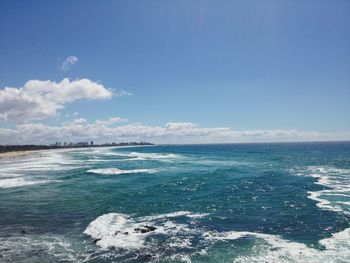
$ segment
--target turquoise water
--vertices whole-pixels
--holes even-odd
[[[0,262],[350,262],[350,143],[287,143],[276,144],[186,145],[119,148],[91,148],[41,152],[30,157],[14,160],[0,160]],[[146,227],[155,227],[146,231]]]

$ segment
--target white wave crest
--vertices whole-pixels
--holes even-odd
[[[350,210],[348,204],[350,200],[350,169],[343,169],[325,166],[310,166],[305,169],[298,172],[295,174],[300,175],[309,176],[314,178],[317,180],[316,184],[326,187],[327,189],[316,191],[308,191],[308,197],[316,202],[316,204],[319,208],[336,212],[339,212],[350,215]],[[337,199],[342,198],[339,200]]]
[[[24,178],[20,177],[16,178],[14,178],[0,179],[0,188],[9,188],[27,186],[39,184],[43,184],[53,182],[59,182],[56,180],[25,180]]]
[[[296,262],[310,262],[314,263],[325,262],[350,262],[350,227],[341,232],[335,234],[330,238],[320,240],[319,243],[325,247],[325,250],[320,250],[309,247],[304,244],[290,241],[284,239],[279,236],[252,232],[240,232],[232,231],[220,233],[205,233],[205,239],[213,241],[222,241],[235,240],[246,237],[250,237],[254,239],[254,244],[248,254],[236,257],[233,262]]]
[[[72,158],[68,155],[63,152],[53,151],[46,151],[44,152],[36,152],[30,155],[23,159],[19,158],[15,160],[11,160],[11,162],[0,160],[1,167],[3,172],[7,172],[17,174],[35,171],[41,172],[42,171],[52,171],[69,170],[83,167],[82,165],[83,161]]]
[[[120,175],[127,174],[144,173],[155,173],[158,171],[154,169],[140,169],[124,170],[116,168],[102,168],[98,169],[91,169],[86,172],[97,174],[108,175]]]
[[[171,213],[134,218],[128,215],[117,213],[111,213],[102,215],[90,223],[84,232],[85,234],[90,235],[97,245],[103,248],[107,248],[114,247],[114,248],[134,250],[152,246],[153,241],[148,239],[148,243],[145,239],[159,235],[167,236],[167,245],[171,247],[191,247],[191,234],[195,233],[197,230],[188,226],[188,224],[176,223],[170,219],[177,217],[199,218],[205,216],[204,214],[198,214],[186,211],[179,211]],[[139,231],[150,226],[156,228],[151,231],[147,232]],[[185,233],[187,237],[184,236]]]
[[[169,154],[161,153],[163,154],[157,153],[145,153],[135,152],[131,152],[129,155],[129,157],[132,157],[140,159],[154,159],[158,160],[167,159],[176,159],[181,157],[180,155],[174,154]]]
[[[99,152],[94,152],[101,155],[108,156],[115,156],[127,158],[127,160],[160,160],[164,161],[172,159],[177,159],[182,158],[182,156],[177,154],[165,153],[152,153],[132,152],[119,152],[113,151],[107,150],[109,151]]]
[[[76,250],[74,249],[73,244],[77,242],[72,242],[62,236],[46,235],[26,235],[24,236],[14,236],[7,238],[0,238],[0,246],[1,256],[2,262],[28,262],[28,257],[32,257],[34,253],[42,253],[41,257],[44,257],[36,262],[56,262],[60,261],[71,262],[78,262]]]
[[[349,262],[350,258],[350,228],[338,233],[333,234],[332,237],[320,240],[319,243],[326,248],[322,250],[310,247],[302,243],[288,241],[277,235],[274,235],[244,231],[233,231],[223,232],[209,231],[199,226],[194,219],[206,216],[208,214],[198,214],[186,211],[171,212],[173,213],[154,215],[136,218],[124,214],[114,213],[105,214],[90,223],[84,232],[85,234],[90,235],[96,244],[103,249],[115,248],[130,251],[146,251],[150,253],[158,254],[159,250],[166,248],[171,251],[176,252],[168,254],[170,259],[191,262],[191,257],[195,255],[207,255],[212,245],[218,242],[233,242],[242,238],[249,238],[253,243],[245,250],[244,254],[238,254],[231,262],[326,262]],[[155,226],[154,231],[143,233],[137,230],[148,226]],[[191,222],[181,219],[180,223],[176,223],[179,217],[188,217]],[[188,252],[178,254],[176,249],[187,249]],[[156,238],[163,235],[161,243],[157,243]],[[193,247],[195,239],[196,245]]]

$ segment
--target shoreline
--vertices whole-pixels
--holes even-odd
[[[43,149],[39,150],[28,150],[12,151],[4,152],[0,153],[0,160],[6,159],[10,159],[23,158],[27,157],[30,155],[32,155],[41,152],[56,150],[60,150],[58,149]]]
[[[155,146],[153,145],[128,145],[122,146],[118,145],[114,146],[110,145],[112,146],[99,146],[79,147],[67,147],[43,149],[27,149],[8,151],[4,152],[0,152],[0,160],[4,160],[13,159],[13,160],[17,159],[21,159],[36,154],[43,153],[51,151],[68,151],[72,150],[72,151],[81,149],[102,148],[129,148],[136,147]]]

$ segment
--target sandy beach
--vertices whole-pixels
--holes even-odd
[[[32,154],[44,151],[48,151],[46,150],[28,150],[26,151],[15,151],[0,153],[0,159],[12,159],[23,158],[28,156]]]
[[[39,155],[40,157],[40,153],[45,153],[49,151],[58,151],[67,150],[65,149],[40,149],[38,150],[29,150],[13,151],[0,153],[0,160],[3,159],[19,159],[29,157],[33,155]]]

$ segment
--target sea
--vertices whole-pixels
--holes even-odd
[[[0,262],[210,262],[350,262],[350,142],[302,143],[218,144],[202,145],[160,145],[137,147],[97,147],[66,149],[37,152],[23,158],[0,159]]]

